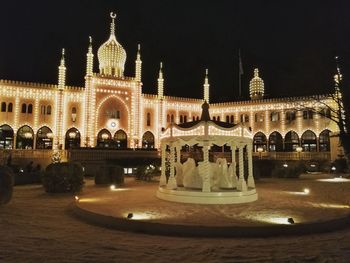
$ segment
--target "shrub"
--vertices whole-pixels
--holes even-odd
[[[271,171],[272,177],[285,178],[298,178],[302,173],[306,172],[306,167],[304,163],[300,162],[295,163],[291,162],[290,163],[276,164],[275,168]]]
[[[136,177],[136,181],[137,180],[151,181],[153,177],[154,176],[155,176],[159,173],[156,171],[160,169],[155,166],[156,165],[151,164],[149,165],[141,165],[137,167]]]
[[[4,166],[0,166],[0,205],[8,203],[11,200],[13,191],[14,178],[12,170],[8,167]]]
[[[335,172],[338,173],[346,173],[348,170],[348,164],[346,159],[344,158],[339,158],[335,160],[331,165],[331,167],[335,167],[336,168]]]
[[[59,193],[70,192],[74,193],[79,192],[82,188],[84,184],[83,171],[82,166],[78,163],[61,162],[63,163],[53,163],[47,166],[42,178],[42,182],[46,192],[53,193]]]
[[[101,166],[100,173],[95,176],[95,184],[115,184],[120,185],[124,183],[124,168],[118,165],[103,165],[105,166]]]

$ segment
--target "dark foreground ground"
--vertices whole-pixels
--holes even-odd
[[[67,209],[72,200],[72,195],[49,195],[38,185],[15,187],[14,197],[10,204],[0,207],[0,262],[350,262],[350,228],[343,230],[324,234],[288,237],[264,238],[188,238],[156,236],[118,231],[87,224],[72,216]],[[89,191],[88,186],[84,191]]]

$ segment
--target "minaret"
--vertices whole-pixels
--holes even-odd
[[[259,76],[259,72],[258,68],[255,68],[254,71],[254,77],[251,79],[249,87],[250,94],[250,98],[253,100],[258,99],[263,99],[264,95],[264,82]]]
[[[338,62],[339,57],[337,55],[335,58],[336,64],[336,68],[337,66],[336,71],[337,71],[335,75],[334,74],[335,88],[335,93],[337,98],[341,99],[341,94],[340,87],[339,87],[342,80],[342,75],[340,70],[339,61]]]
[[[87,56],[86,72],[86,76],[93,76],[93,59],[94,57],[92,49],[92,38],[93,37],[89,36],[89,44]]]
[[[58,76],[58,86],[59,90],[63,90],[65,86],[66,78],[66,74],[65,59],[64,54],[65,56],[65,50],[63,47],[62,51],[62,55],[60,65],[58,68],[59,69]]]
[[[209,102],[209,89],[210,85],[208,79],[208,69],[206,69],[206,72],[205,79],[203,87],[204,87],[204,102],[205,100],[208,104]]]
[[[162,68],[162,62],[160,62],[159,76],[158,79],[158,99],[163,99],[164,97],[164,82]]]
[[[142,64],[140,50],[140,44],[138,44],[137,59],[136,57],[135,66],[135,80],[141,82],[142,70]]]

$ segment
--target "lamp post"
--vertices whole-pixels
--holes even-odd
[[[297,149],[296,150],[298,154],[298,158],[300,161],[300,156],[303,149],[303,148],[299,146],[295,148]]]
[[[262,157],[262,152],[265,150],[261,147],[260,147],[256,149],[258,150],[257,151],[259,154],[259,158],[261,161]]]

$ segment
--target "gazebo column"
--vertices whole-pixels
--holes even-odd
[[[163,142],[161,149],[161,173],[160,182],[160,186],[165,186],[166,184],[166,149],[167,145],[164,143]]]
[[[233,175],[232,181],[233,187],[237,187],[237,183],[236,166],[236,145],[232,144],[234,145],[231,145],[231,158],[232,174],[233,172],[232,177]]]
[[[244,167],[243,150],[244,145],[241,145],[237,148],[239,148],[239,179],[237,187],[238,190],[244,192],[242,191],[247,191],[247,185],[244,178]]]
[[[181,163],[181,147],[179,143],[176,147],[176,154],[177,158],[176,161],[177,163]]]
[[[170,174],[167,185],[167,189],[172,189],[172,190],[177,188],[177,185],[175,177],[175,171],[174,167],[175,159],[175,146],[174,148],[173,143],[171,143],[170,146]]]
[[[210,172],[209,155],[209,147],[208,143],[205,143],[203,146],[203,156],[204,172],[203,181],[202,192],[209,192],[211,191],[210,178]]]
[[[247,181],[248,187],[253,188],[255,188],[255,184],[253,174],[253,166],[252,149],[252,145],[250,142],[247,146],[248,164],[248,179]]]

